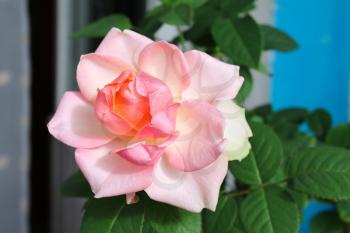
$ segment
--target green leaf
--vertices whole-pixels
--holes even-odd
[[[271,186],[264,189],[260,189],[253,192],[245,198],[240,207],[240,218],[247,232],[256,233],[298,233],[299,221],[298,210],[295,204],[288,194],[284,190],[277,186]]]
[[[101,37],[105,36],[110,29],[114,27],[118,28],[122,30],[131,28],[133,26],[132,25],[128,17],[124,15],[120,14],[114,14],[100,19],[92,23],[85,26],[79,31],[75,33],[73,33],[73,37]]]
[[[112,197],[114,198],[93,199],[89,200],[85,207],[85,212],[82,221],[81,229],[81,233],[97,233],[95,232],[104,233],[109,233],[116,232],[112,230],[118,222],[122,210],[125,205],[125,199],[118,197]]]
[[[287,191],[292,198],[296,204],[298,208],[299,212],[299,215],[302,217],[304,213],[304,208],[307,206],[308,202],[308,196],[304,193],[289,189]]]
[[[230,162],[229,166],[230,170],[236,178],[244,183],[252,185],[256,185],[264,183],[270,180],[275,174],[281,163],[283,152],[282,146],[281,142],[277,136],[270,127],[256,122],[250,124],[253,132],[253,136],[250,141],[252,146],[250,154],[242,161],[234,161]]]
[[[239,92],[235,98],[235,101],[239,103],[240,103],[244,102],[251,92],[253,87],[253,79],[249,69],[245,68],[241,68],[240,71],[241,76],[244,78],[244,81],[242,86],[239,91]]]
[[[218,233],[216,232],[225,233],[229,233],[233,230],[235,222],[237,215],[237,206],[235,201],[232,197],[224,196],[220,196],[220,198],[216,208],[215,212],[205,209],[202,214],[203,216],[203,223],[204,233]]]
[[[286,157],[290,157],[292,156],[299,151],[307,148],[316,146],[317,142],[316,138],[315,137],[300,133],[297,136],[290,140],[284,140],[283,143],[284,153]]]
[[[258,68],[263,44],[263,38],[259,27],[256,23],[253,18],[249,16],[245,16],[244,18],[240,18],[233,20],[226,18],[218,18],[214,23],[211,29],[212,36],[217,44],[224,53],[231,59],[234,64],[245,65],[251,67]]]
[[[138,203],[130,205],[126,205],[124,196],[110,198],[96,199],[90,199],[86,206],[81,227],[81,233],[130,233],[132,232],[143,233],[201,233],[201,219],[200,214],[187,212],[187,211],[168,205],[152,201],[147,198],[143,195]]]
[[[339,219],[335,211],[328,211],[320,214],[314,217],[311,222],[311,232],[314,233],[343,233],[343,225],[341,221]]]
[[[265,43],[264,48],[265,50],[269,50],[271,49],[280,51],[287,52],[297,49],[299,47],[296,41],[287,34],[284,32],[276,28],[266,25],[261,25],[261,29],[264,36],[264,39]]]
[[[267,105],[262,105],[258,107],[257,107],[253,110],[256,115],[257,113],[257,115],[262,117],[263,119],[267,119],[270,114],[271,116],[272,112],[272,108],[270,104],[265,104]]]
[[[276,112],[272,115],[274,115],[274,118],[284,118],[288,121],[292,123],[300,124],[304,122],[306,119],[308,115],[308,110],[307,110],[303,108],[288,108]]]
[[[246,232],[242,223],[239,217],[237,216],[233,229],[231,232],[234,233],[246,233]]]
[[[67,179],[65,180],[61,186],[61,191],[64,196],[69,197],[89,197],[93,196],[90,186],[83,175],[80,171],[78,171],[75,173]]]
[[[159,28],[161,27],[162,23],[159,19],[163,14],[164,14],[165,10],[164,6],[160,5],[161,6],[156,7],[149,11],[147,13],[145,17],[143,17],[140,23],[139,27],[142,34],[147,36],[151,38],[154,38],[154,35]]]
[[[220,4],[221,10],[225,16],[237,16],[239,12],[240,13],[245,12],[247,11],[255,8],[255,3],[254,5],[255,0],[219,0]]]
[[[315,133],[315,136],[321,140],[323,140],[326,136],[328,132],[331,127],[332,123],[332,119],[330,115],[326,110],[322,109],[317,109],[308,116],[307,121],[308,124],[310,129]]]
[[[159,17],[160,21],[167,24],[179,26],[183,25],[187,25],[191,23],[192,19],[192,10],[190,6],[186,4],[178,4],[176,5],[171,7],[171,8],[164,12],[165,13]]]
[[[288,176],[294,180],[292,180],[293,188],[300,191],[317,197],[334,200],[339,200],[350,199],[350,151],[335,147],[329,147],[323,146],[319,147],[305,149],[297,153],[290,159],[288,169]]]
[[[346,200],[348,201],[341,201],[336,203],[337,211],[339,216],[341,220],[349,224],[350,222],[350,200]]]
[[[299,131],[299,125],[303,123],[306,119],[308,115],[308,111],[306,109],[300,108],[287,108],[289,109],[285,109],[275,112],[272,113],[266,117],[266,121],[275,131],[280,137],[284,139],[293,140],[298,135]]]
[[[350,149],[350,126],[348,125],[340,125],[336,127],[331,129],[327,135],[326,139],[326,143],[330,145],[342,147],[349,149]]]
[[[197,213],[192,213],[185,210],[168,205],[152,201],[149,205],[146,210],[147,218],[154,229],[159,233],[201,233],[201,215]]]
[[[161,0],[162,3],[168,5],[185,4],[186,4],[192,7],[198,7],[202,5],[206,2],[208,1],[206,0]]]
[[[207,46],[205,47],[212,45],[214,42],[210,33],[210,29],[213,24],[215,20],[220,14],[220,12],[216,9],[207,4],[195,10],[194,15],[194,23],[192,27],[184,33],[184,35],[187,39],[192,41],[193,42],[198,45]],[[209,14],[212,17],[208,17]]]

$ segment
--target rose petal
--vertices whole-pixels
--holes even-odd
[[[84,96],[88,101],[94,102],[98,92],[98,89],[102,88],[107,84],[111,82],[119,76],[124,70],[129,70],[133,68],[121,59],[108,55],[103,55],[93,53],[82,56],[78,65],[77,72],[77,80],[80,90]]]
[[[166,137],[170,135],[174,134],[175,130],[176,116],[176,112],[179,106],[178,104],[173,104],[172,94],[169,89],[164,82],[145,73],[141,72],[136,78],[136,87],[138,94],[149,97],[150,110],[152,117],[150,124],[148,125],[139,132],[138,136],[143,137]]]
[[[169,164],[165,160],[161,159],[157,164],[154,171],[153,180],[152,184],[147,188],[145,190],[149,197],[154,200],[166,203],[194,212],[200,212],[204,207],[214,211],[217,204],[220,187],[224,179],[227,172],[228,161],[225,156],[221,156],[208,167],[192,172],[182,172],[175,169]]]
[[[142,166],[134,164],[113,153],[109,152],[125,147],[125,142],[116,140],[114,141],[104,146],[94,149],[77,149],[75,155],[76,161],[79,167],[91,186],[96,198],[113,196],[136,192],[143,190],[151,184],[152,176],[153,166]]]
[[[140,142],[119,150],[115,151],[115,153],[134,164],[143,165],[153,165],[159,158],[164,150],[164,147],[161,147],[157,145],[147,145],[146,143]]]
[[[193,50],[185,53],[185,57],[189,65],[190,79],[191,80],[190,85],[183,94],[184,100],[199,99],[211,102],[215,100],[222,100],[234,98],[238,92],[244,80],[243,78],[239,76],[239,67],[222,62],[200,51]]]
[[[79,92],[66,92],[62,98],[55,114],[48,124],[49,132],[56,138],[64,143],[76,148],[91,148],[108,143],[115,136],[107,131],[98,120],[94,112],[93,106],[86,102]]]
[[[112,112],[111,111],[107,102],[106,96],[104,92],[100,91],[98,94],[95,105],[95,112],[98,118],[103,124],[106,128],[112,132],[117,135],[121,135],[122,136],[127,135],[127,136],[135,134],[135,130],[123,119],[117,115]]]
[[[129,30],[120,31],[120,30],[116,28],[112,28],[103,40],[97,49],[96,53],[108,54],[122,59],[130,65],[136,68],[136,62],[138,61],[138,57],[141,50],[148,44],[154,42],[148,38],[133,31]]]
[[[188,67],[186,61],[182,52],[175,46],[164,41],[157,41],[159,42],[154,42],[148,45],[141,51],[138,62],[138,69],[160,79],[167,84],[171,91],[174,98],[180,97],[182,92],[186,89],[189,83],[188,71]]]
[[[222,114],[225,120],[224,136],[226,140],[226,145],[224,150],[224,154],[226,155],[229,160],[241,160],[247,156],[251,147],[248,138],[252,136],[251,130],[247,122],[245,117],[245,113],[244,109],[240,107],[230,100],[224,101],[218,101],[217,105],[216,105],[219,110]]]
[[[167,108],[171,105],[173,104],[173,100],[169,87],[163,82],[157,78],[153,77],[146,73],[142,72],[140,72],[136,77],[136,89],[139,94],[145,96],[149,96],[151,114],[154,114]]]
[[[179,137],[171,144],[166,148],[164,156],[173,167],[182,171],[192,171],[201,169],[207,166],[217,159],[222,152],[223,141],[223,134],[224,120],[220,112],[212,105],[206,102],[200,101],[189,101],[182,103],[178,110],[176,122],[176,129],[179,133]]]

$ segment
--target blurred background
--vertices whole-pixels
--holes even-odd
[[[73,150],[54,140],[49,136],[46,126],[65,90],[76,89],[75,71],[80,55],[94,51],[100,40],[95,39],[72,39],[71,34],[95,19],[117,12],[127,14],[135,24],[147,10],[157,4],[157,0],[48,0],[44,1],[30,0],[0,0],[0,187],[0,232],[13,233],[66,233],[79,232],[81,212],[81,201],[77,199],[63,199],[60,193],[60,183],[77,169],[74,163]],[[259,74],[254,75],[255,81],[253,93],[245,102],[247,108],[271,102],[275,109],[294,106],[306,107],[311,110],[321,106],[331,112],[336,124],[348,121],[349,111],[350,61],[350,0],[257,0],[257,8],[253,14],[260,23],[272,24],[287,32],[298,41],[300,48],[291,54],[266,53],[262,59],[273,74],[272,78]],[[321,209],[334,208],[331,206],[311,204],[306,210],[302,233],[308,233],[308,221],[313,214]],[[158,38],[169,39],[174,35],[174,28],[165,26],[158,31]]]

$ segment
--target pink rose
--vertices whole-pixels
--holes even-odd
[[[175,46],[164,41],[155,42],[133,31],[112,29],[101,43],[96,52],[82,56],[77,69],[77,80],[81,92],[66,92],[62,99],[54,116],[48,125],[50,133],[59,140],[76,148],[76,161],[91,186],[96,198],[126,194],[130,203],[135,201],[135,192],[144,190],[150,198],[199,213],[203,208],[215,209],[217,203],[220,186],[227,172],[228,160],[245,158],[250,148],[249,139],[251,132],[244,117],[244,110],[232,102],[243,82],[243,78],[239,76],[239,68],[222,62],[202,52],[194,50],[183,53]]]

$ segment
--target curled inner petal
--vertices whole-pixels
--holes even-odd
[[[150,107],[148,98],[137,93],[135,83],[135,74],[130,71],[124,71],[119,77],[112,82],[106,85],[99,93],[95,107],[96,114],[101,121],[105,124],[108,129],[117,134],[130,136],[135,135],[137,131],[149,124],[151,120]]]

